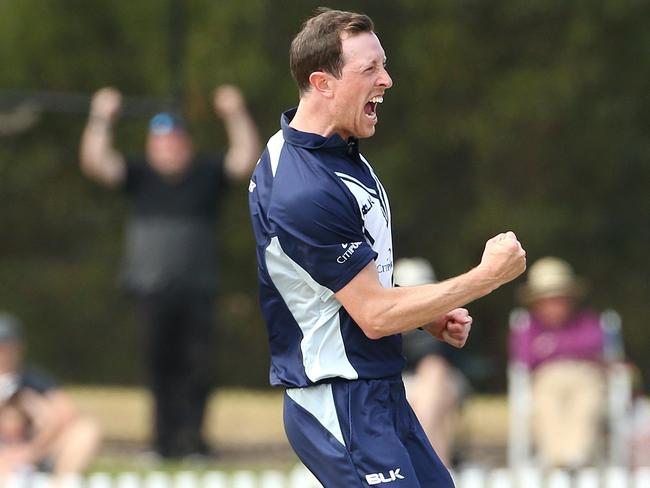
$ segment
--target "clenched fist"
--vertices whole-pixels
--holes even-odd
[[[462,348],[465,344],[469,336],[473,320],[466,308],[459,308],[451,311],[446,314],[440,319],[433,322],[423,328],[438,339],[458,348]]]
[[[117,89],[110,87],[106,87],[97,91],[93,96],[91,101],[90,116],[99,119],[104,119],[108,122],[114,122],[120,112],[122,105],[122,95]]]
[[[487,241],[480,265],[478,266],[483,269],[488,277],[496,282],[498,287],[514,279],[525,271],[526,267],[526,253],[513,231],[508,232],[499,234]]]
[[[240,90],[235,85],[222,85],[215,90],[213,98],[213,106],[216,113],[221,117],[226,117],[240,113],[243,109],[245,104],[243,96]]]

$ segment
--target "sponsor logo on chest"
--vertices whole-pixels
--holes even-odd
[[[368,196],[367,201],[366,203],[362,204],[361,209],[362,214],[364,218],[373,207],[375,203],[375,201],[372,197]]]

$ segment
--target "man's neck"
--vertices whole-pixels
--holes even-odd
[[[331,122],[327,108],[314,102],[308,98],[301,98],[295,115],[289,124],[293,128],[302,132],[306,132],[320,135],[324,137],[329,137],[335,133],[335,127]]]

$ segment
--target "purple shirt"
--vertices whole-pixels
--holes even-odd
[[[510,337],[510,350],[511,358],[527,365],[529,369],[533,370],[545,362],[560,360],[583,360],[599,362],[603,359],[604,342],[603,333],[599,323],[599,317],[592,312],[585,311],[577,314],[567,323],[560,327],[547,327],[543,325],[531,314],[529,326],[514,330]]]

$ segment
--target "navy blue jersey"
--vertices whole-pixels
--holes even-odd
[[[271,353],[270,381],[274,386],[303,387],[340,378],[352,380],[381,378],[398,374],[404,366],[400,334],[374,340],[368,339],[334,295],[371,262],[376,266],[381,284],[391,288],[393,265],[390,210],[386,192],[369,164],[359,153],[357,140],[345,141],[337,134],[327,138],[316,134],[301,132],[289,126],[296,109],[283,113],[280,131],[271,138],[254,171],[249,188],[249,205],[256,239],[261,308],[267,324]]]

